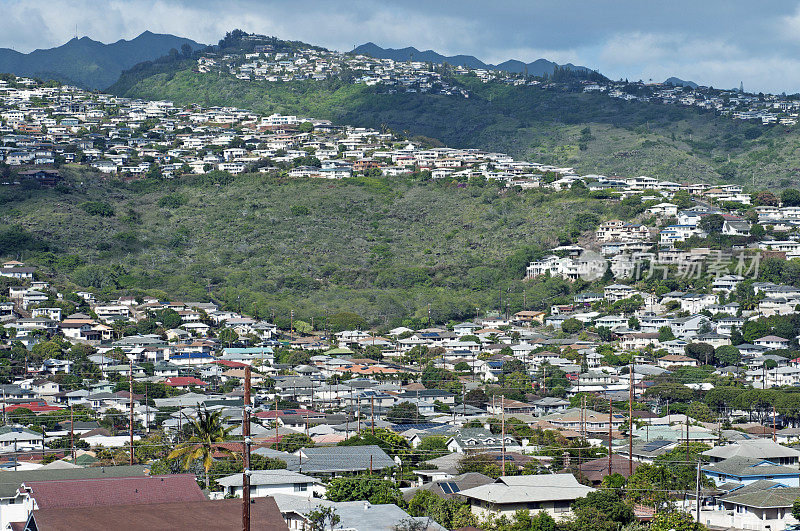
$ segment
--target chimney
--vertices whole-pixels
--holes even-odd
[[[365,501],[364,504],[364,510],[366,511],[370,509],[370,503],[367,501]]]

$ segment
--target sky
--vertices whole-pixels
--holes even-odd
[[[588,66],[613,79],[662,81],[671,76],[721,88],[738,87],[741,81],[747,91],[800,93],[800,0],[787,1],[693,0],[671,0],[663,3],[652,0],[456,0],[189,0],[0,0],[0,46],[24,52],[60,45],[76,35],[106,42],[132,38],[146,30],[188,37],[203,43],[214,43],[233,28],[316,44],[345,52],[369,40],[384,47],[431,49],[447,55],[467,53],[492,64],[515,58],[529,63],[539,58]]]

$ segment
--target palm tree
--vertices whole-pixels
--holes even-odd
[[[225,442],[228,434],[232,427],[224,427],[221,421],[221,411],[214,411],[210,412],[197,406],[197,419],[187,419],[191,434],[190,439],[174,448],[167,457],[171,459],[180,459],[183,469],[188,470],[196,459],[201,459],[205,474],[206,491],[210,486],[209,471],[213,463],[213,455],[216,444]],[[220,446],[217,451],[233,456],[234,452]]]

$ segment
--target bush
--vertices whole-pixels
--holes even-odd
[[[46,251],[48,247],[46,243],[41,240],[36,236],[17,226],[13,226],[0,230],[0,255],[15,255],[25,251]]]
[[[175,193],[167,195],[160,198],[158,202],[158,206],[165,208],[178,208],[186,203],[186,199],[182,195]]]
[[[108,203],[100,201],[90,201],[82,203],[81,207],[84,211],[93,216],[109,217],[113,217],[115,214],[114,208]]]

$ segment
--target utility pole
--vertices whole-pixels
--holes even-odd
[[[133,362],[132,358],[129,362],[129,396],[130,416],[129,423],[130,445],[130,465],[134,465],[133,428],[134,415],[133,404]]]
[[[773,414],[772,423],[772,429],[773,433],[772,436],[773,442],[776,442],[776,409],[773,403],[772,410]]]
[[[350,413],[354,413],[353,400],[353,391],[351,387],[350,392],[350,401],[349,399],[350,405],[350,411],[347,411],[347,407],[346,410],[346,438],[349,438],[349,417]]]
[[[370,396],[371,416],[371,433],[374,437],[375,431],[375,426],[374,421],[375,423],[374,412],[374,396]]]
[[[608,475],[612,475],[612,439],[613,435],[612,431],[613,423],[613,407],[612,398],[609,398],[609,420],[608,437],[609,441],[608,448]],[[629,456],[631,460],[633,456]]]
[[[629,462],[629,477],[633,475],[632,444],[633,437],[632,436],[633,428],[632,405],[634,397],[633,385],[634,373],[634,365],[633,360],[631,362],[629,376],[629,426],[628,430]]]
[[[74,433],[74,416],[73,407],[74,406],[70,405],[70,451],[73,462],[74,462],[75,458]]]
[[[502,475],[506,475],[505,468],[505,425],[504,402],[504,396],[501,396],[501,438],[502,450],[501,454],[502,458]]]
[[[278,428],[278,396],[277,391],[276,389],[275,404],[275,417],[274,421],[275,427],[275,435],[276,441],[275,440],[276,449],[279,441]]]
[[[700,509],[701,505],[700,496],[700,457],[698,456],[697,468],[696,479],[696,522],[700,524]]]
[[[243,409],[242,431],[243,439],[243,476],[242,507],[242,521],[243,531],[250,531],[251,518],[250,511],[250,449],[251,445],[250,434],[250,407],[251,368],[248,364],[245,368],[244,396]]]
[[[146,407],[145,426],[146,432],[149,436],[149,412],[148,393],[148,389],[146,381],[145,383],[145,403]]]
[[[686,461],[689,462],[690,460],[690,454],[689,433],[689,418],[687,414],[686,416]]]

